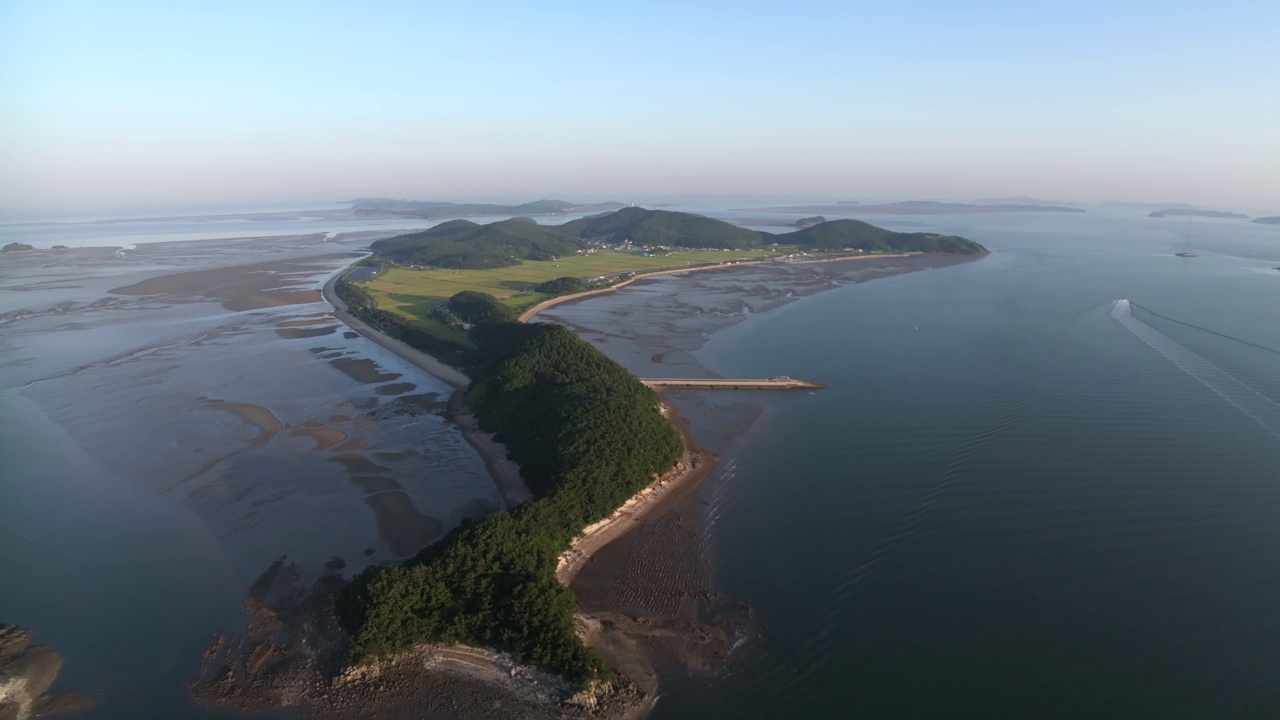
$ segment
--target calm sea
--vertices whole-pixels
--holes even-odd
[[[1091,214],[872,219],[895,229],[930,229],[966,235],[995,251],[981,262],[841,287],[751,318],[712,337],[697,357],[724,376],[791,376],[831,383],[824,392],[759,395],[767,411],[708,486],[710,546],[719,583],[758,611],[758,635],[745,639],[726,671],[670,684],[652,717],[660,720],[714,717],[1019,718],[1280,718],[1280,298],[1280,228],[1239,222],[1167,220]]]
[[[1280,289],[1280,228],[1233,221],[1188,221],[1090,214],[871,219],[900,230],[932,229],[963,234],[996,251],[980,262],[843,286],[758,315],[712,336],[696,357],[725,376],[787,375],[831,383],[820,393],[751,394],[767,411],[708,486],[708,536],[719,583],[757,609],[759,634],[745,640],[724,672],[669,684],[653,716],[659,720],[713,717],[1280,718]],[[112,474],[42,407],[22,394],[5,396],[0,453],[11,471],[0,484],[1,621],[26,623],[68,659],[58,687],[94,696],[100,703],[84,717],[165,717],[195,714],[182,689],[211,635],[234,624],[246,580],[211,523]],[[83,245],[195,237],[211,227],[6,229],[4,239]],[[309,353],[307,341],[283,341],[269,330],[236,334],[214,379],[232,378],[264,342],[316,377],[363,398]],[[158,308],[138,320],[112,315],[143,345],[193,322],[187,310]],[[4,345],[77,357],[86,349],[56,342],[59,332],[99,327],[88,321],[21,340],[8,328]],[[138,410],[116,421],[159,427],[157,399],[176,396],[138,384]],[[252,235],[347,228],[299,219],[291,225],[252,224]],[[182,377],[185,396],[227,390]],[[73,282],[65,292],[84,304],[96,298]],[[46,281],[36,289],[55,303],[61,284]],[[88,392],[86,409],[102,410],[105,397]],[[12,365],[2,386],[27,383]],[[83,371],[64,382],[91,382]]]

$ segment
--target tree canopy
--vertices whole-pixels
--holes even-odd
[[[536,497],[513,511],[496,513],[461,527],[403,564],[368,568],[347,587],[339,601],[340,617],[351,632],[351,656],[358,664],[404,651],[421,642],[458,642],[509,650],[518,661],[538,665],[581,683],[610,674],[598,656],[583,645],[574,632],[575,597],[555,577],[557,559],[583,527],[604,518],[658,476],[671,469],[683,451],[679,435],[658,411],[659,397],[625,369],[564,327],[547,324],[524,325],[489,315],[471,333],[479,348],[467,398],[485,430],[497,433]],[[484,306],[488,301],[467,297],[463,305]]]

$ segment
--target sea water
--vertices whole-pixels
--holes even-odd
[[[696,359],[726,377],[787,375],[831,384],[824,391],[749,395],[766,410],[745,440],[731,446],[707,490],[709,543],[718,583],[755,608],[758,621],[722,672],[667,683],[653,717],[1274,717],[1280,687],[1280,443],[1254,415],[1280,397],[1280,270],[1280,228],[1224,220],[1175,222],[1132,216],[1040,214],[870,219],[898,230],[933,230],[966,235],[995,251],[978,262],[844,286],[765,312],[712,335]],[[112,471],[31,398],[29,364],[7,367],[0,452],[8,469],[0,486],[0,620],[27,624],[68,660],[57,688],[85,693],[99,702],[85,717],[225,716],[193,708],[183,689],[212,635],[235,627],[247,577],[244,558],[208,518],[137,489],[138,479]],[[17,339],[13,328],[0,328],[6,349],[57,363],[88,352],[50,332]],[[95,301],[81,280],[62,281],[55,269],[23,287],[41,306]],[[141,345],[196,315],[161,305],[137,323],[120,316]],[[242,253],[235,244],[161,254],[150,274],[204,266],[211,253]],[[286,345],[269,328],[236,336],[244,349]],[[146,233],[101,236],[95,228],[70,245],[144,241]],[[1139,333],[1113,315],[1119,298],[1129,298],[1131,318],[1151,330]],[[215,377],[234,374],[244,353],[232,350]],[[205,391],[190,374],[174,384],[195,399]],[[163,237],[199,237],[199,227],[166,228]],[[68,332],[104,332],[96,321],[67,325]],[[113,360],[91,354],[59,372]],[[331,374],[314,376],[344,389],[351,384]],[[80,269],[87,277],[115,271],[97,265]],[[89,393],[85,410],[101,411],[99,397]],[[345,228],[299,220],[318,232]],[[475,458],[467,461],[474,483],[482,481]]]
[[[756,609],[758,623],[722,672],[669,682],[652,716],[659,720],[708,717],[1127,718],[1280,717],[1280,441],[1274,433],[1280,393],[1280,256],[1280,229],[1238,221],[1172,222],[1143,217],[1041,214],[873,219],[892,228],[961,233],[994,251],[979,262],[841,287],[762,314],[713,335],[697,357],[722,376],[763,377],[782,374],[831,384],[826,391],[755,396],[766,412],[709,483],[709,544],[719,585]]]

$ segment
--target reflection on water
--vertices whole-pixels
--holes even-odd
[[[340,332],[316,288],[368,240],[310,236],[243,242],[142,246],[124,254],[95,249],[7,258],[0,268],[0,385],[0,416],[6,469],[0,505],[0,568],[7,590],[0,599],[0,619],[33,628],[37,641],[55,647],[67,660],[60,686],[100,697],[89,717],[192,715],[183,688],[213,633],[234,628],[245,587],[275,559],[286,554],[313,575],[340,557],[348,574],[372,563],[412,554],[466,517],[478,516],[500,506],[500,498],[480,459],[441,413],[449,388],[363,339]]]
[[[1280,717],[1280,481],[1280,444],[1271,430],[1280,393],[1280,277],[1280,232],[1243,223],[1205,223],[1190,240],[1184,230],[1148,218],[1083,216],[882,219],[890,227],[967,235],[997,252],[977,263],[904,275],[812,293],[816,280],[797,283],[800,301],[777,304],[790,282],[752,270],[663,278],[545,314],[578,328],[601,349],[641,374],[761,377],[783,374],[831,383],[818,393],[682,393],[676,402],[724,460],[702,495],[712,563],[720,588],[755,607],[759,622],[725,669],[706,677],[668,677],[653,717],[660,720],[709,717],[1122,718]],[[751,421],[744,404],[764,410],[742,441],[731,430]],[[1124,325],[1111,315],[1116,297],[1133,297]],[[1190,243],[1200,257],[1193,263],[1172,256]]]
[[[792,376],[822,378],[832,388],[814,394],[760,395],[767,412],[709,487],[710,542],[721,586],[755,606],[761,625],[724,672],[714,677],[672,681],[652,717],[1041,717],[1280,717],[1280,578],[1280,441],[1213,387],[1258,413],[1280,398],[1280,279],[1256,271],[1280,262],[1280,237],[1243,224],[1219,223],[1196,242],[1197,264],[1173,257],[1185,240],[1146,218],[1071,217],[934,219],[929,229],[971,236],[997,253],[977,263],[839,288],[751,319],[713,335],[696,357],[722,375],[752,377],[784,369]],[[1187,372],[1110,315],[1116,297],[1132,297],[1132,317],[1165,337]]]

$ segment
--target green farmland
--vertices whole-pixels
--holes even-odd
[[[520,265],[490,269],[411,269],[393,266],[362,285],[382,308],[405,317],[426,330],[441,337],[468,344],[464,333],[448,328],[427,314],[455,294],[466,290],[491,294],[518,311],[552,296],[532,290],[540,283],[564,276],[580,277],[587,280],[629,272],[674,269],[690,265],[779,257],[792,253],[795,249],[788,246],[771,246],[746,250],[700,250],[678,251],[656,256],[645,256],[636,251],[603,250],[591,255],[575,255],[552,261],[523,261]]]

